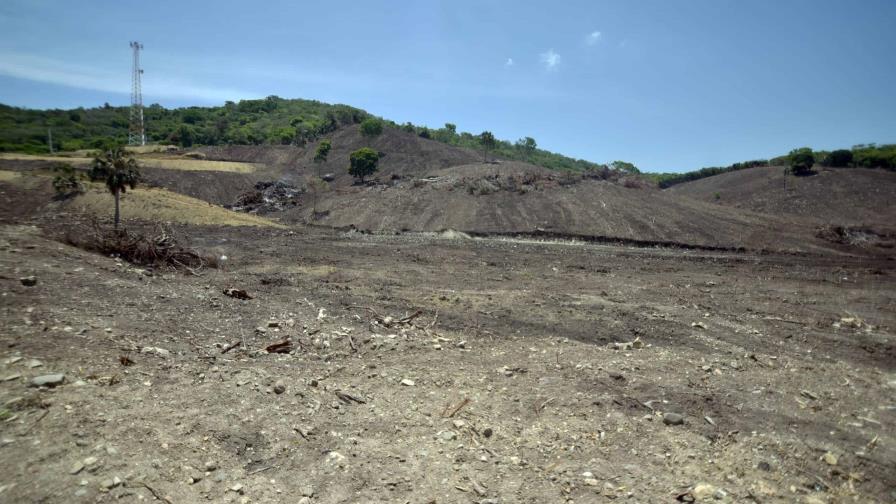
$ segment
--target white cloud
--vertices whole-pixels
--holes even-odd
[[[600,39],[602,35],[600,31],[593,31],[585,37],[585,41],[587,45],[595,45]]]
[[[506,63],[505,61],[504,67],[507,68],[514,66],[515,64],[514,60],[511,58],[507,58]]]
[[[561,60],[560,54],[555,53],[553,49],[549,49],[548,51],[540,54],[540,61],[544,64],[546,69],[550,70],[554,70],[560,64]]]
[[[129,95],[130,91],[130,72],[114,72],[107,69],[79,65],[34,55],[21,53],[0,51],[0,75],[82,89]],[[256,96],[258,94],[223,87],[198,85],[194,83],[181,80],[161,77],[148,73],[143,76],[143,95],[153,98],[198,99],[210,102],[219,102]]]

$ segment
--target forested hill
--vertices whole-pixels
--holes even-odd
[[[147,140],[153,143],[168,143],[182,146],[244,144],[303,145],[343,126],[360,123],[366,119],[376,119],[385,127],[399,128],[437,141],[464,147],[481,148],[480,135],[457,131],[455,125],[448,123],[437,129],[375,118],[367,112],[351,106],[299,99],[287,99],[271,96],[263,99],[228,102],[218,107],[189,107],[169,110],[155,103],[144,109]],[[98,108],[62,110],[33,110],[0,105],[0,152],[7,151],[39,154],[48,152],[48,129],[52,129],[54,149],[67,151],[97,148],[112,141],[123,142],[128,138],[129,107],[113,107],[108,105]],[[572,158],[538,148],[534,139],[527,137],[515,142],[498,140],[493,149],[494,155],[507,159],[523,160],[549,168],[579,170],[602,167],[596,163]]]

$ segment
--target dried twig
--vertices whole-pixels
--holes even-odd
[[[450,409],[450,412],[447,406],[442,416],[445,418],[451,418],[455,416],[458,412],[470,403],[470,398],[464,398],[458,405]]]
[[[152,495],[158,500],[160,500],[168,504],[173,504],[171,500],[170,500],[164,496],[160,495],[155,489],[144,482],[138,482],[138,484],[149,490]]]
[[[222,349],[221,354],[225,354],[234,349],[240,346],[241,346],[242,342],[241,340],[236,341],[236,342],[226,346],[226,347]]]
[[[30,433],[37,425],[39,423],[48,415],[50,409],[46,409],[37,420],[22,434],[26,435]]]
[[[353,402],[359,404],[366,404],[366,401],[362,399],[344,392],[337,390],[335,393],[337,397],[345,403],[350,404]]]

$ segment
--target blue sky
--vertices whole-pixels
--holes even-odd
[[[784,153],[797,145],[819,148],[848,147],[856,143],[896,141],[896,1],[699,0],[679,1],[465,1],[193,2],[4,0],[0,5],[0,102],[39,109],[129,103],[130,39],[143,42],[144,100],[171,107],[210,104],[274,94],[350,104],[396,121],[438,126],[451,121],[461,130],[475,132],[488,129],[504,140],[533,135],[541,147],[593,161],[628,160],[649,171],[680,171]]]

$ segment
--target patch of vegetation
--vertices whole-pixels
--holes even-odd
[[[817,151],[807,148],[816,162],[827,167],[847,168],[852,167],[879,168],[891,170],[896,170],[896,144],[860,144],[848,149],[840,149],[832,151]],[[776,157],[769,160],[755,160],[735,163],[727,167],[709,167],[694,171],[683,173],[649,173],[644,175],[656,182],[662,189],[678,184],[733,171],[761,166],[790,166],[794,152],[785,155]],[[806,161],[804,154],[800,154],[802,162]]]
[[[708,167],[694,171],[682,173],[661,173],[657,174],[649,173],[644,175],[656,182],[660,188],[667,188],[681,183],[688,182],[728,172],[761,166],[770,166],[769,160],[751,160],[730,165],[726,167]]]
[[[496,140],[493,134],[489,131],[483,131],[479,136],[479,141],[483,151],[483,158],[484,162],[488,162],[488,152],[495,149],[496,145]]]
[[[217,107],[189,107],[177,109],[167,109],[155,103],[145,108],[147,140],[156,143],[171,143],[186,147],[197,145],[258,144],[295,144],[302,145],[342,126],[359,123],[370,116],[367,112],[347,105],[333,105],[311,100],[288,100],[273,95],[263,99],[229,102]],[[33,110],[0,105],[0,151],[40,154],[49,153],[47,142],[47,129],[52,128],[55,150],[107,149],[110,143],[126,143],[129,118],[129,107],[113,107],[107,104],[101,107],[66,110]]]
[[[380,154],[376,151],[368,147],[364,147],[351,153],[350,158],[349,174],[359,179],[363,185],[364,179],[377,171]]]
[[[811,148],[805,147],[792,150],[788,155],[790,162],[790,172],[794,175],[801,176],[810,174],[815,161],[815,156]]]
[[[381,135],[383,131],[383,123],[380,119],[373,117],[369,117],[363,120],[360,125],[360,130],[363,135],[367,137],[375,137]]]
[[[65,163],[59,163],[52,168],[56,174],[53,179],[52,184],[58,198],[68,198],[84,192],[84,188],[81,175],[71,164]]]

